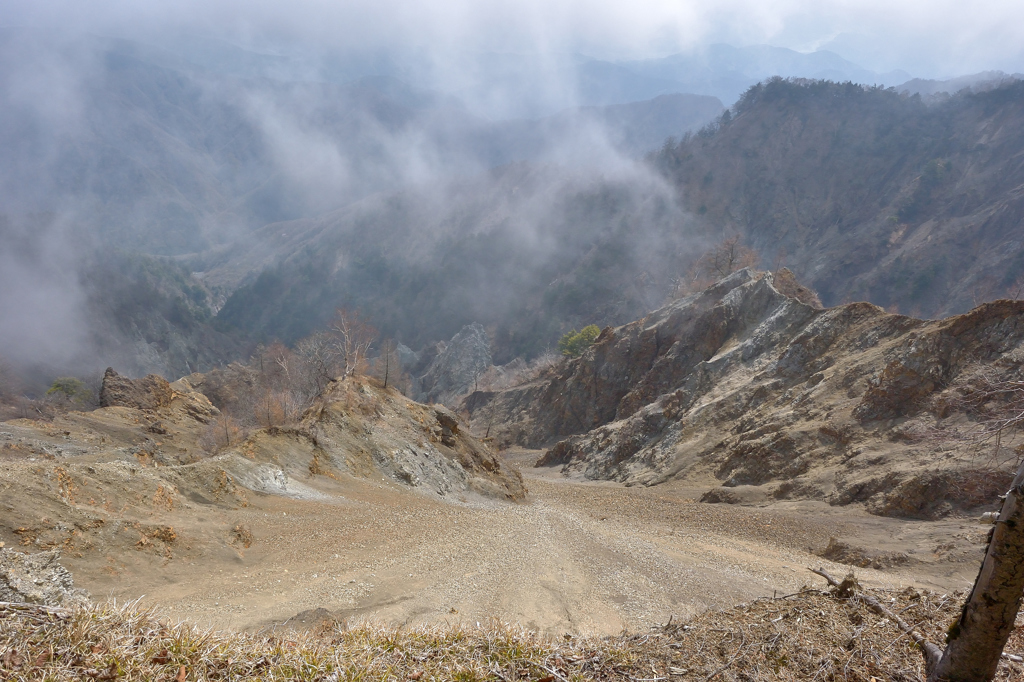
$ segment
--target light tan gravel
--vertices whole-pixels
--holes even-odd
[[[551,633],[606,634],[645,629],[651,625],[767,595],[792,593],[815,580],[804,567],[823,564],[840,574],[848,568],[814,557],[833,535],[874,547],[903,540],[924,559],[894,572],[857,569],[865,583],[881,585],[924,584],[941,590],[967,586],[976,568],[970,557],[950,564],[927,551],[935,537],[962,531],[972,553],[983,537],[983,529],[967,521],[911,522],[875,518],[847,508],[839,514],[824,505],[765,509],[694,502],[701,492],[671,483],[648,489],[567,480],[554,471],[525,468],[531,493],[524,504],[469,499],[453,504],[428,498],[387,483],[353,479],[339,480],[330,503],[254,495],[250,507],[232,511],[210,508],[210,514],[170,517],[181,536],[173,556],[159,560],[143,552],[126,552],[106,559],[66,557],[78,583],[98,597],[139,598],[173,615],[213,626],[249,629],[275,626],[304,611],[323,607],[339,618],[374,619],[391,623],[419,623],[446,620],[473,623],[494,617]],[[228,545],[223,530],[237,524],[245,525],[257,540],[250,549]],[[513,463],[528,464],[538,453],[518,452],[508,457]]]

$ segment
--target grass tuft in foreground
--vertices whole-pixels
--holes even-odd
[[[205,630],[188,623],[168,623],[151,610],[140,610],[136,604],[91,606],[70,610],[0,603],[0,680],[163,680],[174,682],[197,680],[302,680],[330,682],[349,680],[528,680],[552,682],[583,680],[870,680],[920,680],[923,672],[921,655],[906,635],[856,601],[844,600],[826,592],[807,590],[779,599],[762,599],[718,612],[708,612],[686,623],[665,625],[642,634],[606,638],[542,637],[516,626],[493,622],[483,627],[452,625],[400,629],[371,623],[326,623],[312,631],[248,634]],[[901,591],[870,592],[934,641],[943,641],[942,632],[958,613],[963,595],[939,595],[908,589]],[[997,679],[1024,679],[1024,664],[1004,658]],[[1006,650],[1018,654],[1024,646],[1024,629],[1017,628]]]

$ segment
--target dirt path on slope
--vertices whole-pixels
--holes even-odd
[[[245,525],[257,540],[249,550],[195,540],[189,549],[157,566],[132,557],[108,557],[108,563],[67,558],[78,583],[98,598],[143,599],[171,615],[214,626],[249,629],[274,626],[304,611],[322,608],[339,618],[373,619],[391,623],[476,622],[495,617],[549,633],[606,634],[630,631],[758,597],[792,593],[817,580],[804,567],[823,564],[840,574],[849,569],[809,554],[826,546],[832,536],[890,541],[909,527],[906,522],[826,513],[819,509],[774,510],[698,503],[686,487],[631,488],[566,480],[550,470],[525,469],[531,494],[525,503],[510,504],[479,500],[455,504],[433,500],[385,483],[349,482],[343,502],[314,502],[259,495],[250,507],[214,517],[170,518],[185,537],[198,538],[210,523]],[[897,586],[911,581],[946,589],[973,579],[974,563],[969,570],[959,565],[947,576],[918,566],[887,572],[857,569],[865,582]],[[929,532],[948,534],[953,527],[931,525]],[[518,464],[529,460],[530,453],[518,453]]]

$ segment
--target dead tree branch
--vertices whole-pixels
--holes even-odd
[[[836,591],[837,596],[854,600],[862,603],[877,614],[892,621],[920,647],[925,660],[926,670],[930,670],[937,666],[943,654],[942,650],[927,639],[898,615],[883,605],[873,596],[853,591],[858,583],[851,576],[841,582],[822,569],[809,568],[810,571],[824,578]]]

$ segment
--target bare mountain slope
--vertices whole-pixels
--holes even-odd
[[[710,487],[709,501],[750,501],[808,497],[836,504],[863,502],[876,514],[933,517],[991,502],[1012,479],[1011,464],[980,455],[967,436],[981,412],[967,400],[985,380],[1016,377],[1024,350],[1024,302],[997,301],[946,321],[923,321],[888,313],[862,302],[819,311],[777,292],[770,276],[743,269],[700,294],[673,303],[630,325],[605,329],[589,352],[529,384],[497,393],[474,392],[464,402],[476,425],[495,423],[501,440],[532,445],[553,444],[540,463],[582,473],[585,477],[651,485],[679,477]]]

